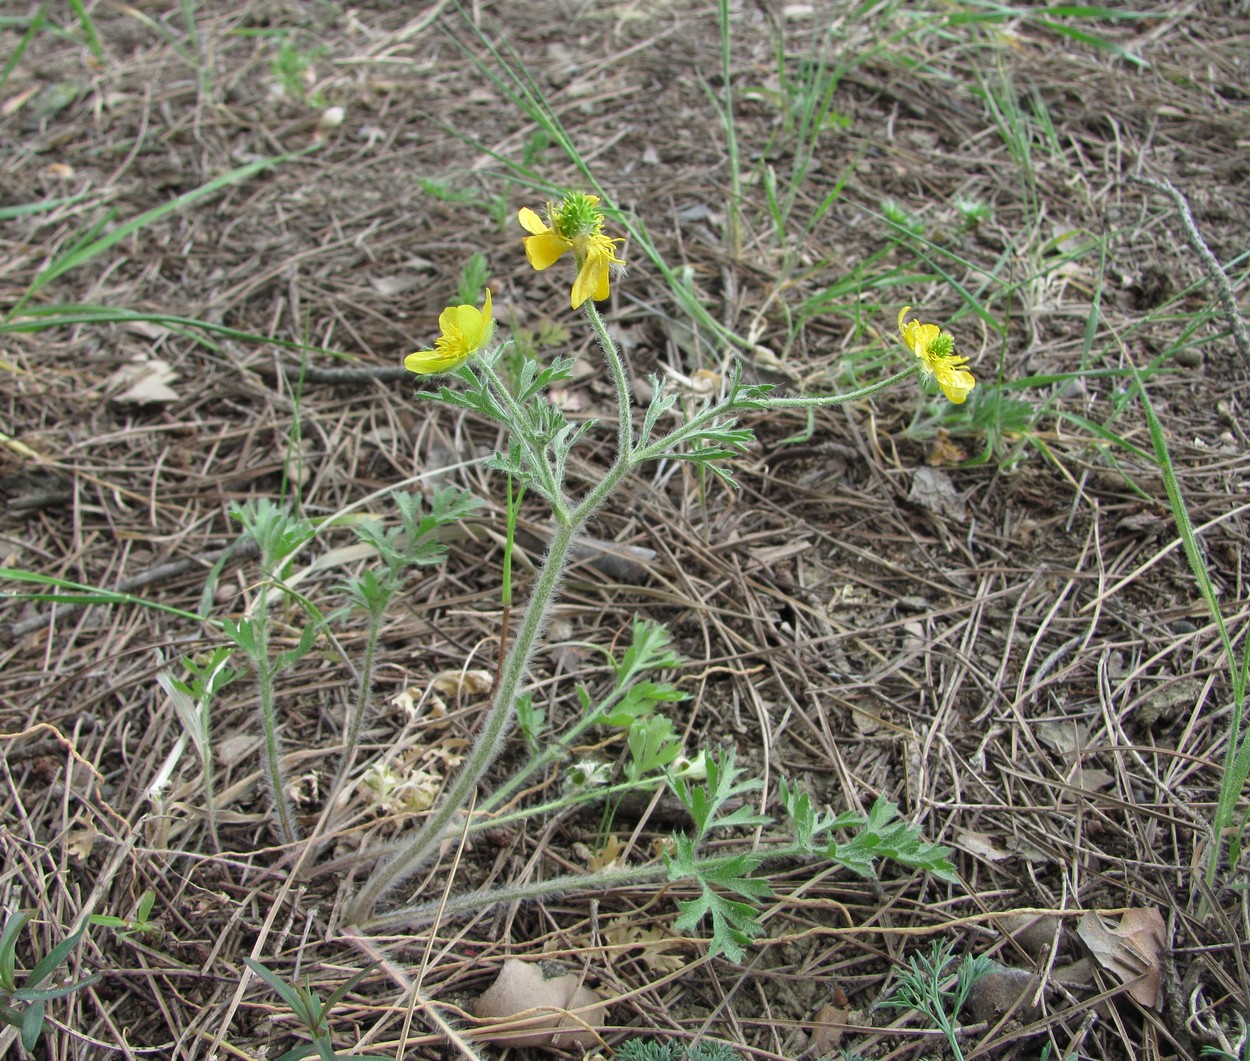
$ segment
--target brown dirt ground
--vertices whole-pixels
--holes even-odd
[[[183,755],[162,806],[146,791],[181,732],[155,674],[215,637],[207,627],[145,608],[1,603],[2,904],[34,910],[42,950],[91,913],[125,914],[152,887],[163,935],[122,943],[94,928],[71,964],[103,979],[49,1009],[46,1057],[256,1057],[296,1042],[288,1014],[241,963],[249,953],[326,993],[373,954],[387,959],[333,1016],[339,1049],[412,1057],[461,1056],[447,1033],[508,956],[558,958],[613,996],[608,1045],[639,1029],[717,1037],[761,1058],[812,1057],[836,1043],[874,1058],[943,1057],[944,1045],[896,1010],[876,1010],[904,956],[938,938],[1051,977],[1042,1011],[966,1015],[965,1056],[1196,1057],[1210,1026],[1250,1012],[1245,874],[1223,872],[1213,893],[1201,879],[1231,697],[1219,641],[1184,562],[1157,467],[1054,414],[1082,415],[1149,449],[1140,408],[1113,377],[1063,387],[1041,381],[1016,393],[1041,408],[1036,445],[1001,438],[1000,459],[970,466],[987,436],[966,426],[927,432],[914,385],[817,418],[807,443],[804,416],[766,418],[737,494],[701,484],[682,466],[635,483],[596,520],[594,535],[655,554],[632,581],[580,564],[568,580],[551,641],[614,643],[638,613],[669,624],[684,655],[690,744],[729,742],[768,779],[794,777],[837,811],[893,798],[929,838],[951,845],[962,880],[954,887],[885,868],[879,885],[804,865],[780,869],[761,940],[740,968],[686,943],[673,974],[647,949],[609,946],[615,920],[665,931],[676,911],[670,891],[567,896],[417,933],[350,942],[336,919],[351,878],[282,871],[254,755],[256,725],[247,682],[231,686],[213,718],[226,806],[220,855],[208,846],[194,754]],[[1147,61],[1139,66],[1023,16],[917,31],[908,5],[733,3],[734,70],[742,87],[774,85],[779,28],[794,72],[831,22],[846,69],[834,99],[846,127],[826,131],[794,212],[800,224],[845,175],[841,199],[793,248],[800,267],[784,288],[762,209],[731,239],[725,142],[708,97],[722,91],[714,6],[690,1],[473,3],[467,18],[517,51],[615,201],[644,221],[668,262],[687,265],[712,314],[787,362],[786,387],[877,378],[902,303],[945,321],[962,306],[954,287],[890,238],[876,212],[887,197],[921,219],[942,269],[1010,324],[1004,342],[969,313],[956,328],[981,380],[1159,362],[1153,393],[1202,540],[1235,640],[1246,635],[1246,373],[1171,203],[1126,176],[1171,179],[1221,263],[1246,251],[1249,22],[1244,4],[1158,3],[1148,20],[1079,23]],[[103,232],[245,163],[311,145],[323,106],[342,105],[347,117],[307,153],[160,219],[38,290],[13,321],[64,303],[177,315],[389,366],[431,338],[469,252],[485,252],[504,329],[566,322],[588,370],[562,396],[570,415],[613,415],[563,284],[524,265],[514,211],[537,201],[495,162],[530,152],[543,178],[576,187],[577,173],[473,64],[482,49],[452,4],[205,4],[192,43],[178,4],[88,4],[103,52],[94,58],[74,20],[35,35],[3,86],[1,189],[5,206],[71,196],[55,209],[0,220],[0,306],[15,307],[41,269],[99,224]],[[3,564],[196,609],[214,555],[234,540],[230,503],[297,489],[310,516],[326,516],[406,479],[491,451],[499,442],[482,422],[413,400],[410,381],[296,384],[274,370],[300,361],[292,348],[151,320],[0,332],[1,430],[30,449],[0,448]],[[450,474],[490,502],[483,522],[406,596],[387,628],[365,758],[455,749],[480,718],[480,697],[410,723],[389,699],[446,668],[492,665],[499,628],[499,483],[475,465]],[[282,678],[284,732],[308,827],[317,822],[352,677],[337,657],[315,652]],[[659,274],[639,257],[606,311],[635,372],[723,368],[715,343],[690,337]],[[539,878],[582,865],[598,821],[567,818],[496,833],[419,887]],[[1142,1007],[1105,968],[1065,985],[1055,972],[1088,955],[1074,928],[1091,911],[1158,910],[1167,939],[1142,968],[1162,978],[1162,1008]],[[749,203],[761,202],[760,162],[786,173],[795,149],[767,92],[743,93],[735,110]],[[855,295],[792,331],[785,312],[881,252],[897,283]],[[976,72],[1027,110],[1040,100],[1054,139],[1034,120],[1031,165],[1011,156],[990,115]],[[176,399],[142,406],[120,400],[114,372],[138,356],[167,361]],[[553,719],[576,709],[568,667],[595,661],[567,650],[543,653],[536,668]],[[215,615],[238,615],[251,598],[255,567],[232,561],[216,583]],[[275,94],[276,30],[313,61],[298,93]],[[364,812],[336,838],[343,852],[380,841],[402,823]],[[1009,939],[1003,912],[1053,910],[1039,947]],[[936,507],[915,490],[939,466],[959,495]],[[992,216],[967,230],[951,204],[962,193],[991,205]],[[637,860],[668,826],[625,819]],[[328,602],[342,569],[326,569],[302,586]],[[1069,234],[1106,243],[1059,268]],[[588,482],[601,462],[593,445],[573,477]],[[445,182],[464,202],[441,200],[417,179]],[[1086,353],[1086,322],[1097,290],[1101,312]]]

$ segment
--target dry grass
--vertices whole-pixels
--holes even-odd
[[[820,1019],[848,1026],[841,1044],[875,1058],[939,1057],[945,1047],[911,1018],[871,1007],[891,990],[901,958],[938,937],[1051,977],[1042,1012],[966,1019],[966,1057],[1058,1057],[1195,1058],[1212,1022],[1250,1013],[1244,865],[1210,894],[1200,879],[1229,713],[1228,667],[1179,548],[1156,467],[1049,415],[1033,428],[1054,458],[955,467],[982,449],[982,433],[909,432],[916,392],[817,416],[810,442],[790,444],[805,418],[769,418],[735,495],[672,467],[631,485],[595,522],[595,537],[639,550],[643,571],[576,566],[534,675],[552,719],[576,710],[570,670],[596,663],[577,643],[614,644],[637,612],[667,624],[685,657],[688,747],[730,741],[766,782],[796,777],[834,809],[864,808],[883,793],[957,855],[959,886],[888,874],[876,885],[802,864],[778,870],[760,942],[743,967],[705,958],[693,942],[657,957],[617,931],[671,927],[675,889],[588,895],[497,911],[422,934],[353,939],[337,919],[359,865],[320,874],[314,862],[369,849],[404,825],[362,802],[324,808],[353,677],[337,657],[315,652],[283,676],[280,693],[291,777],[306,778],[300,820],[325,846],[274,848],[248,682],[234,684],[216,710],[222,851],[209,846],[195,756],[184,754],[161,805],[147,791],[181,732],[154,675],[214,641],[209,628],[146,608],[1,604],[2,906],[37,910],[38,954],[93,912],[123,915],[152,887],[164,935],[121,943],[96,928],[73,962],[105,973],[100,983],[50,1007],[47,1057],[254,1057],[291,1046],[289,1013],[243,967],[245,955],[325,993],[373,958],[383,963],[333,1016],[339,1049],[404,1057],[458,1057],[473,1036],[465,1011],[509,956],[561,959],[614,1001],[609,1043],[642,1029],[724,1039],[756,1058],[800,1058]],[[499,97],[453,40],[472,41],[452,6],[373,3],[349,9],[262,2],[197,16],[198,49],[172,3],[92,8],[104,60],[71,36],[37,33],[3,86],[4,202],[70,201],[0,223],[0,305],[16,306],[37,274],[98,223],[134,217],[249,161],[307,147],[318,134],[316,96],[347,111],[319,148],[158,221],[39,291],[26,310],[65,302],[177,315],[273,339],[267,344],[162,322],[84,323],[0,336],[1,428],[35,455],[0,447],[0,561],[195,611],[213,562],[237,537],[226,511],[240,499],[297,495],[309,516],[330,516],[402,481],[454,480],[488,500],[484,518],[405,597],[387,627],[362,762],[388,757],[438,769],[474,732],[480,697],[411,719],[389,699],[450,667],[493,667],[500,627],[501,487],[476,461],[501,442],[482,422],[413,401],[408,381],[303,382],[282,372],[304,344],[384,367],[429,340],[471,251],[486,252],[504,327],[567,321],[587,370],[562,395],[570,415],[612,418],[614,406],[560,285],[526,269],[512,217],[536,199],[457,133],[511,158],[531,146],[544,179],[577,185],[575,170]],[[1142,68],[1018,18],[979,31],[906,37],[871,52],[878,23],[838,10],[846,56],[862,56],[834,97],[849,126],[825,135],[795,212],[810,211],[850,168],[844,196],[794,254],[788,290],[762,211],[728,232],[726,153],[703,83],[719,93],[719,40],[706,4],[626,2],[578,6],[558,2],[476,7],[484,29],[517,49],[616,203],[640,216],[670,264],[686,264],[715,317],[786,359],[791,379],[876,378],[875,351],[904,301],[941,321],[962,304],[937,275],[866,291],[863,318],[832,311],[791,332],[791,309],[888,244],[879,204],[889,197],[924,220],[929,238],[997,276],[942,265],[1008,325],[1004,339],[970,313],[955,328],[982,382],[1166,358],[1152,387],[1235,639],[1246,633],[1246,375],[1170,204],[1124,178],[1137,173],[1171,180],[1186,195],[1213,254],[1226,265],[1246,249],[1245,15],[1218,3],[1159,4],[1155,19],[1097,26],[1151,65]],[[418,888],[423,896],[574,871],[603,839],[595,816],[566,816],[500,831],[444,860]],[[1161,1011],[1141,1006],[1104,970],[1066,984],[1054,972],[1086,954],[1073,929],[1084,911],[1156,908],[1167,922]],[[658,275],[639,257],[609,310],[634,373],[719,367],[723,352],[685,330]],[[745,4],[734,16],[736,78],[764,86],[775,71],[770,33],[783,24],[795,56],[815,45],[811,20]],[[1140,408],[1123,406],[1115,378],[1016,395],[1094,420],[1148,451]],[[1014,161],[976,89],[982,82],[1050,115],[1056,138]],[[766,93],[740,103],[737,132],[752,181],[761,152],[783,174],[792,154]],[[168,362],[178,400],[142,406],[119,401],[112,374],[137,356]],[[281,29],[314,58],[301,99],[271,95],[276,38],[238,31]],[[214,583],[215,615],[239,615],[251,598],[255,568],[236,557]],[[613,822],[634,859],[674,826],[651,810]],[[1041,949],[1011,939],[1002,915],[1021,910],[1053,912]],[[928,464],[948,474],[962,503],[934,509],[914,489]],[[1107,239],[1106,271],[1094,252],[1057,267],[1069,230]],[[521,592],[546,533],[537,507],[526,512]],[[962,193],[993,207],[977,228],[961,230],[953,199]],[[313,571],[301,589],[328,602],[342,569]],[[441,181],[473,203],[441,202],[416,180]],[[603,464],[592,449],[572,476],[589,482]],[[1100,313],[1091,350],[1083,341],[1094,296]],[[350,653],[364,634],[349,625],[337,634]]]

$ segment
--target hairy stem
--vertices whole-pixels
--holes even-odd
[[[593,303],[587,303],[587,313],[604,353],[617,390],[619,448],[610,470],[569,513],[559,484],[543,449],[522,429],[525,415],[493,369],[484,363],[481,369],[513,417],[514,431],[529,450],[535,470],[540,475],[555,517],[555,529],[549,550],[539,570],[529,604],[499,673],[492,703],[468,757],[437,807],[412,839],[401,845],[366,881],[345,912],[348,923],[363,923],[381,897],[428,862],[455,816],[461,812],[499,750],[511,724],[519,689],[552,607],[572,546],[589,519],[637,463],[633,448],[633,433],[628,382],[620,355]]]
[[[579,521],[556,525],[548,553],[539,571],[530,601],[504,662],[493,701],[471,750],[437,807],[413,838],[406,842],[372,874],[346,910],[346,922],[361,924],[384,894],[421,868],[434,854],[449,825],[467,804],[473,791],[496,756],[512,719],[518,691],[555,598],[557,588],[567,562],[570,548],[589,513]]]
[[[372,917],[374,907],[386,893],[416,872],[433,857],[454,819],[462,812],[496,755],[511,726],[517,695],[552,607],[572,546],[589,519],[635,467],[668,451],[710,423],[741,408],[803,408],[834,404],[866,397],[917,371],[915,365],[883,382],[844,395],[822,398],[761,400],[736,406],[729,400],[707,408],[661,440],[635,450],[628,380],[618,351],[594,305],[587,302],[587,316],[598,338],[618,395],[618,450],[610,469],[569,512],[563,491],[543,446],[524,430],[525,414],[493,369],[484,363],[480,368],[512,417],[514,433],[527,450],[555,515],[555,531],[547,554],[539,570],[523,619],[501,667],[492,702],[472,749],[434,811],[410,840],[402,841],[364,883],[345,911],[345,923],[372,928],[392,923],[392,915]],[[496,806],[519,787],[521,779],[513,778],[488,798],[488,807]],[[590,877],[578,877],[579,887],[594,887]],[[647,869],[639,879],[652,879],[653,870]],[[531,777],[533,764],[522,772]]]
[[[512,428],[511,437],[520,439],[521,444],[529,454],[530,462],[539,481],[535,485],[551,506],[558,522],[562,519],[567,508],[561,486],[541,443],[521,427],[526,421],[524,411],[503,381],[488,362],[484,360],[476,366],[487,380],[495,397],[507,410]]]
[[[264,736],[265,766],[267,780],[271,789],[278,821],[280,837],[284,844],[293,844],[298,838],[293,811],[288,798],[280,762],[280,748],[277,730],[277,721],[273,669],[268,650],[268,581],[262,583],[259,590],[255,624],[255,649],[253,661],[257,671],[258,699]]]
[[[201,759],[204,787],[204,801],[210,841],[213,851],[219,854],[221,850],[217,822],[215,765],[211,729],[211,710],[213,697],[211,692],[205,687],[200,705],[201,746],[202,750]]]
[[[506,802],[513,793],[524,787],[529,778],[544,770],[553,763],[563,760],[572,746],[577,742],[585,731],[601,723],[628,691],[628,686],[619,686],[597,705],[593,713],[577,721],[519,768],[517,772],[492,792],[478,805],[481,812],[487,813]],[[644,782],[630,783],[628,787],[639,787],[656,783],[652,780]],[[552,806],[563,806],[568,800],[562,799]],[[542,812],[536,809],[534,813]]]
[[[593,301],[587,300],[583,305],[587,317],[595,334],[611,373],[617,394],[618,412],[618,453],[630,454],[633,448],[633,431],[629,383],[619,351]]]
[[[368,612],[369,622],[357,696],[348,725],[343,754],[331,789],[331,793],[337,793],[347,777],[355,761],[360,732],[371,701],[372,683],[376,657],[376,651],[385,614],[385,603],[379,608],[370,608]]]
[[[582,893],[641,885],[669,879],[673,872],[667,863],[653,863],[642,867],[604,869],[596,872],[578,873],[546,880],[479,891],[451,897],[445,902],[437,900],[396,909],[369,919],[358,926],[363,929],[376,930],[428,924],[440,915],[449,918],[482,912],[499,903],[549,899],[573,892]],[[740,856],[731,855],[695,859],[693,876],[684,874],[682,878],[697,879],[700,874],[731,863]],[[808,856],[812,853],[798,844],[782,844],[766,853],[769,860]]]
[[[1130,179],[1161,192],[1172,200],[1192,248],[1202,262],[1216,289],[1223,313],[1232,333],[1236,347],[1250,366],[1250,332],[1239,311],[1235,294],[1227,275],[1198,229],[1187,201],[1180,191],[1169,181],[1134,175]]]

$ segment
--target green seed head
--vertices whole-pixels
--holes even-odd
[[[580,236],[597,233],[602,229],[603,215],[598,205],[599,201],[597,196],[578,193],[567,195],[556,209],[552,218],[552,226],[559,234],[567,239],[572,240]]]
[[[953,336],[947,332],[942,332],[929,344],[929,352],[931,355],[944,358],[949,357],[953,354],[954,344]]]

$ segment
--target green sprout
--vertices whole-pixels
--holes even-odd
[[[67,959],[82,937],[89,923],[87,919],[69,936],[56,945],[19,981],[16,958],[16,947],[23,928],[30,922],[32,914],[22,911],[8,916],[0,936],[0,1021],[18,1029],[23,1047],[28,1051],[33,1051],[41,1035],[46,1006],[49,1001],[66,996],[100,981],[100,973],[95,973],[74,982],[51,987],[42,986]]]
[[[957,1061],[963,1061],[964,1056],[957,1035],[956,1020],[976,981],[991,971],[991,960],[983,955],[965,955],[956,969],[954,983],[947,987],[942,986],[949,979],[948,968],[953,961],[953,945],[946,941],[936,941],[927,955],[914,953],[909,959],[909,967],[900,975],[900,983],[894,995],[879,1005],[886,1007],[916,1010],[925,1016],[943,1033]]]
[[[301,1044],[286,1051],[277,1057],[274,1061],[297,1061],[315,1055],[322,1061],[387,1061],[375,1055],[341,1054],[334,1049],[328,1020],[330,1011],[374,969],[376,962],[358,972],[334,990],[324,1003],[309,986],[289,985],[270,969],[252,958],[244,958],[245,964],[278,993],[311,1038],[313,1042]]]

